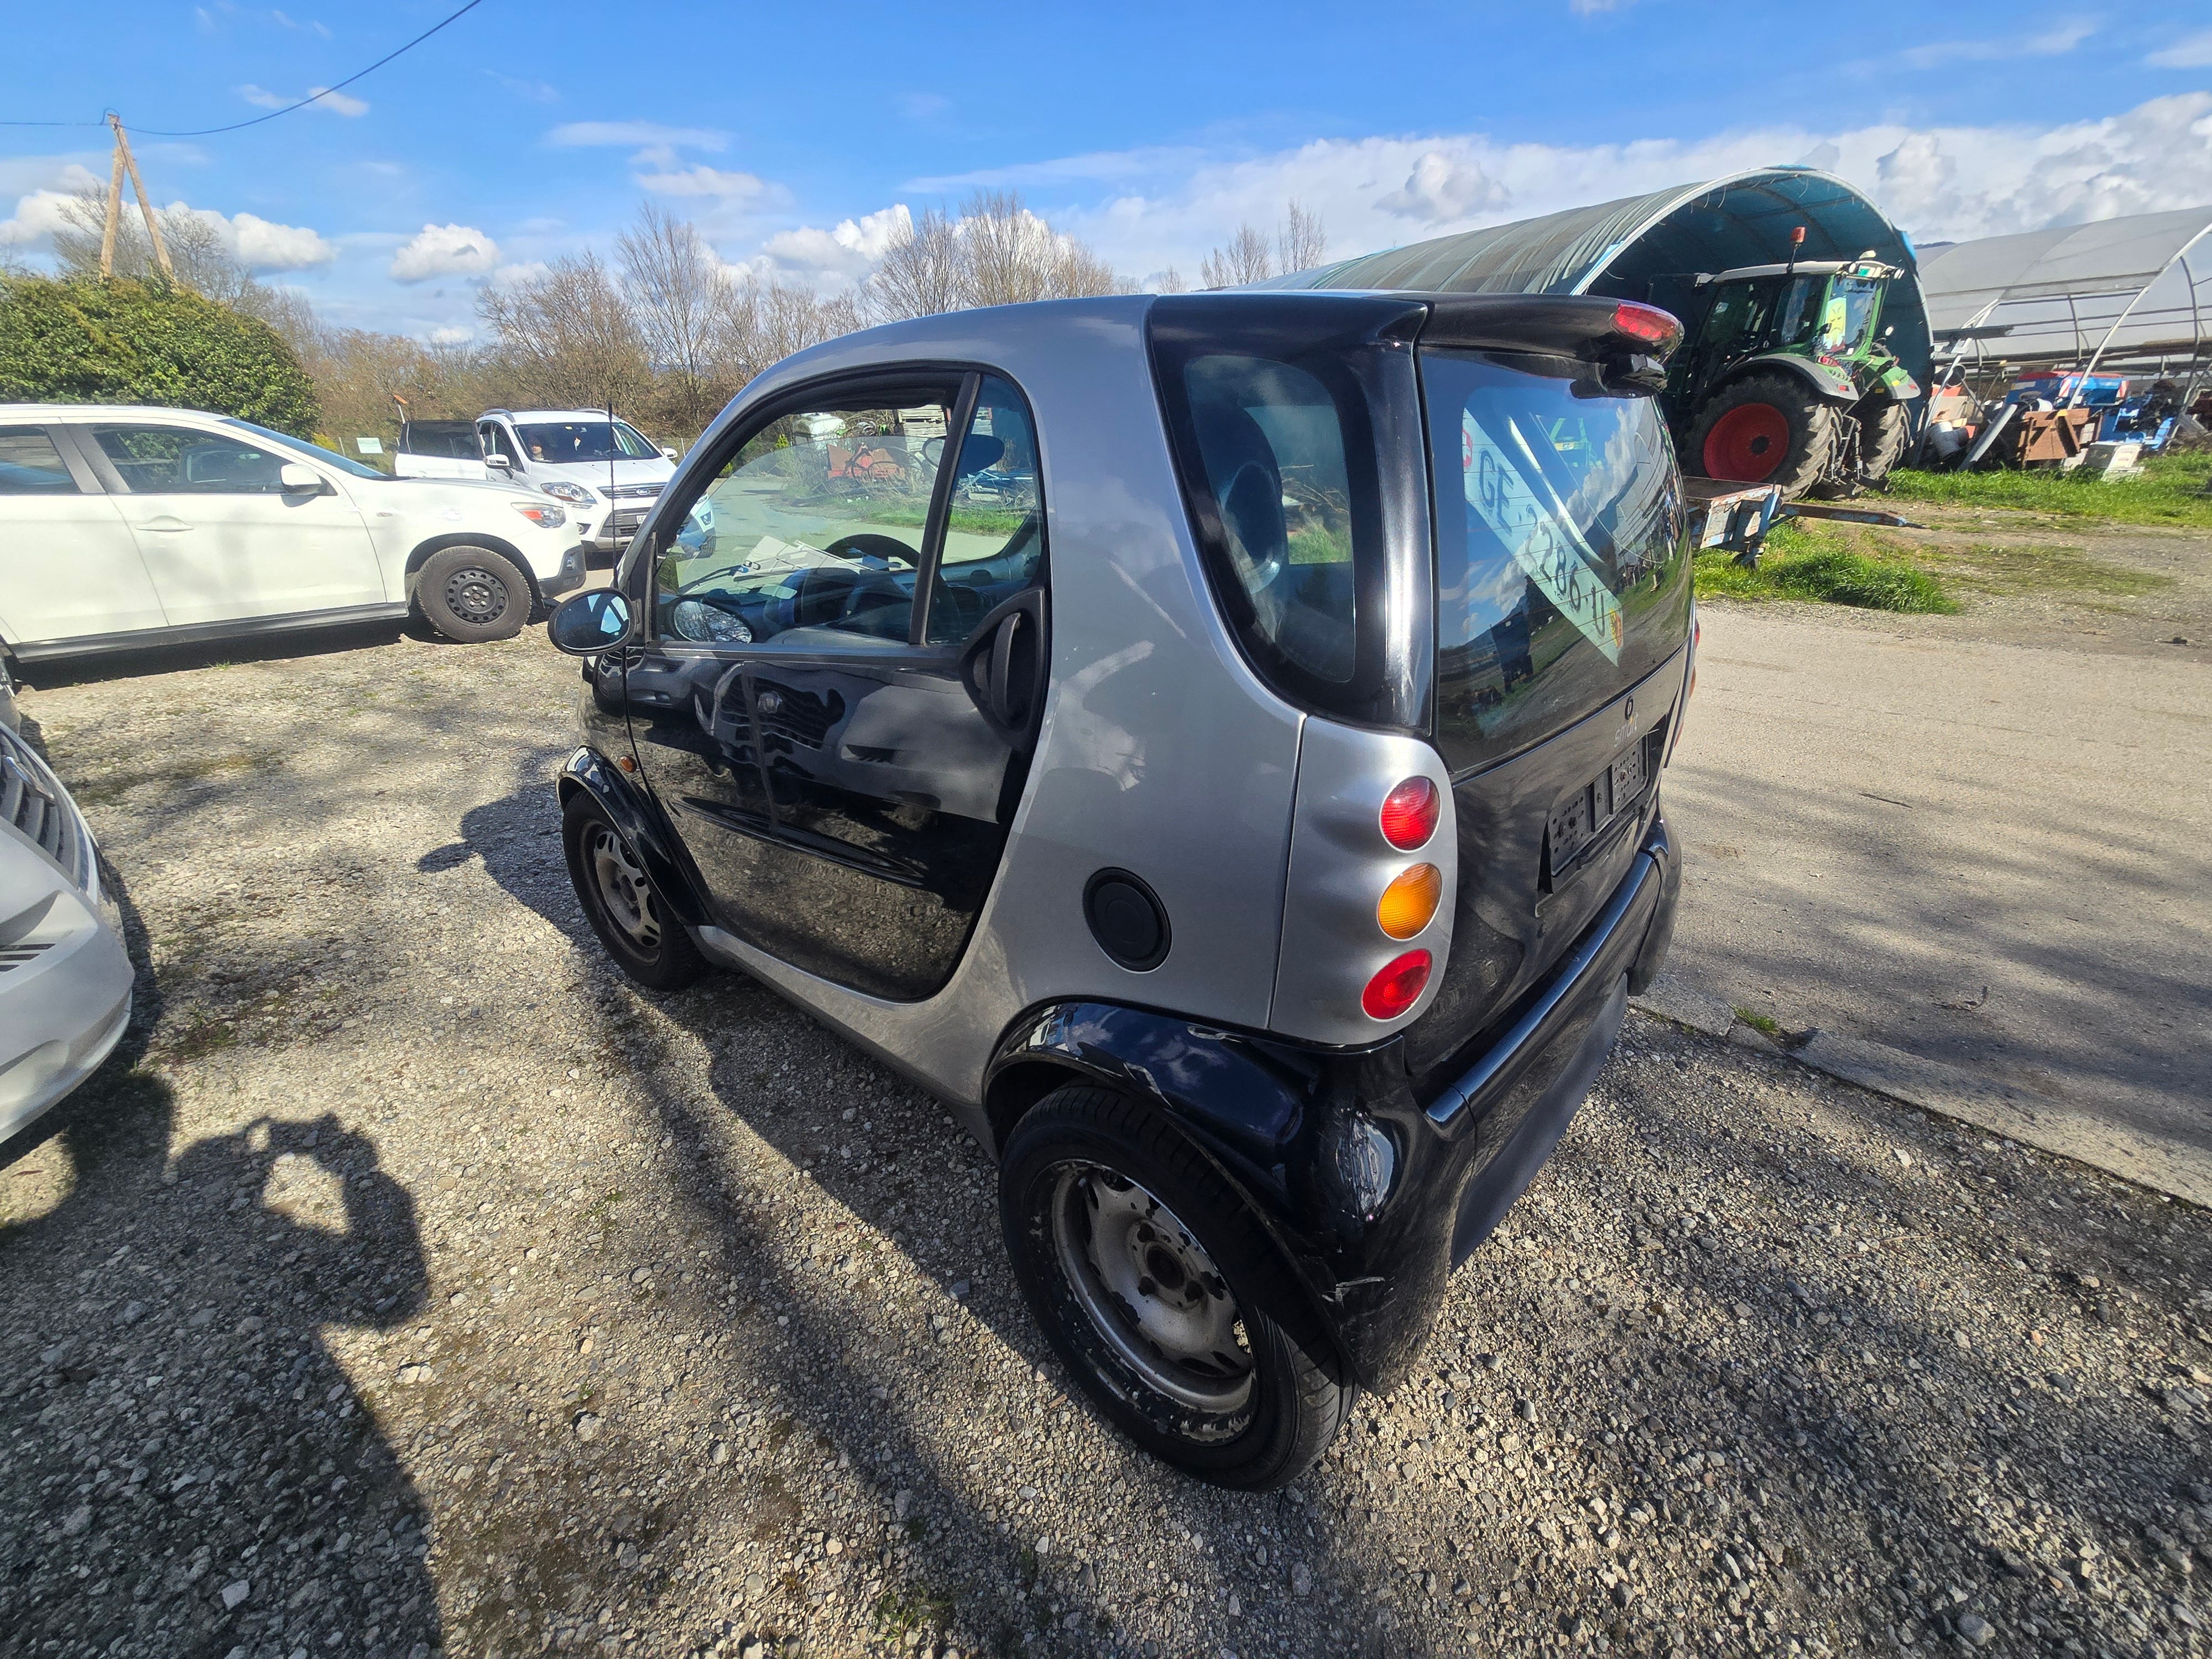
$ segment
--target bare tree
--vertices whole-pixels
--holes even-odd
[[[873,320],[891,320],[966,307],[1115,293],[1128,286],[1105,261],[1077,239],[1055,229],[1010,191],[982,191],[969,198],[956,216],[933,210],[895,237],[862,290],[862,307]]]
[[[1170,265],[1159,276],[1157,291],[1163,295],[1180,295],[1188,291],[1188,283],[1177,267]]]
[[[1281,272],[1287,274],[1310,270],[1321,264],[1326,254],[1327,237],[1319,215],[1307,211],[1293,198],[1287,203],[1285,220],[1278,239]]]
[[[258,286],[249,268],[228,248],[214,222],[179,204],[156,211],[162,237],[179,283],[221,304],[234,304]],[[53,236],[57,261],[64,276],[82,278],[98,276],[105,216],[105,191],[95,186],[78,191],[59,205],[62,222]],[[113,275],[142,280],[162,277],[139,215],[127,212],[118,217]]]
[[[478,293],[478,313],[492,331],[497,365],[514,384],[519,396],[573,406],[589,406],[608,401],[635,405],[653,381],[646,343],[617,280],[592,252],[555,260],[542,274],[508,285],[486,284]]]
[[[1217,248],[1207,256],[1201,266],[1200,286],[1210,289],[1240,286],[1265,279],[1275,274],[1273,252],[1267,236],[1249,223],[1242,224],[1225,247]]]
[[[953,220],[941,210],[930,210],[893,238],[860,290],[860,306],[872,320],[891,321],[939,313],[957,308],[963,303],[963,258],[960,234]]]
[[[699,431],[720,402],[716,382],[726,317],[725,285],[720,260],[694,225],[650,202],[642,205],[636,224],[617,240],[623,267],[623,287],[636,330],[656,371],[664,410],[686,432]]]

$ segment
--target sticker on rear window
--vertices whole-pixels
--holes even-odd
[[[1518,461],[1495,442],[1470,410],[1462,411],[1462,468],[1466,499],[1553,605],[1613,663],[1620,661],[1623,629],[1619,604],[1600,573],[1598,559],[1547,483],[1517,425],[1509,418],[1505,428],[1521,453]]]

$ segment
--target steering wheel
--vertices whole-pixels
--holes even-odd
[[[823,550],[828,555],[861,561],[880,560],[884,562],[872,568],[887,570],[894,559],[919,568],[919,554],[895,538],[877,532],[858,532],[837,538]]]

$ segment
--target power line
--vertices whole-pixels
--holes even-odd
[[[466,3],[434,26],[348,77],[280,109],[240,122],[209,129],[182,131],[136,129],[142,136],[191,137],[220,135],[260,125],[316,102],[362,78],[409,51],[483,3],[484,0],[467,0]],[[106,122],[36,121],[0,120],[0,125],[13,127],[88,127],[105,125]]]

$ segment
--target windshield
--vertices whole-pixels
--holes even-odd
[[[604,462],[629,459],[662,459],[659,449],[628,424],[618,421],[544,422],[518,425],[517,431],[528,461],[557,464]]]
[[[382,481],[387,476],[374,469],[307,441],[236,417],[224,417],[224,423],[249,432],[323,464],[335,465],[354,477]]]
[[[1655,669],[1686,637],[1688,589],[1676,468],[1665,424],[1652,398],[1590,394],[1583,384],[1516,360],[1425,349],[1420,357],[1431,434],[1437,547],[1437,739],[1454,770],[1505,757],[1571,723]]]
[[[1881,283],[1862,278],[1838,278],[1832,285],[1823,313],[1820,348],[1823,356],[1843,357],[1855,355],[1864,343],[1877,314],[1881,292]]]

